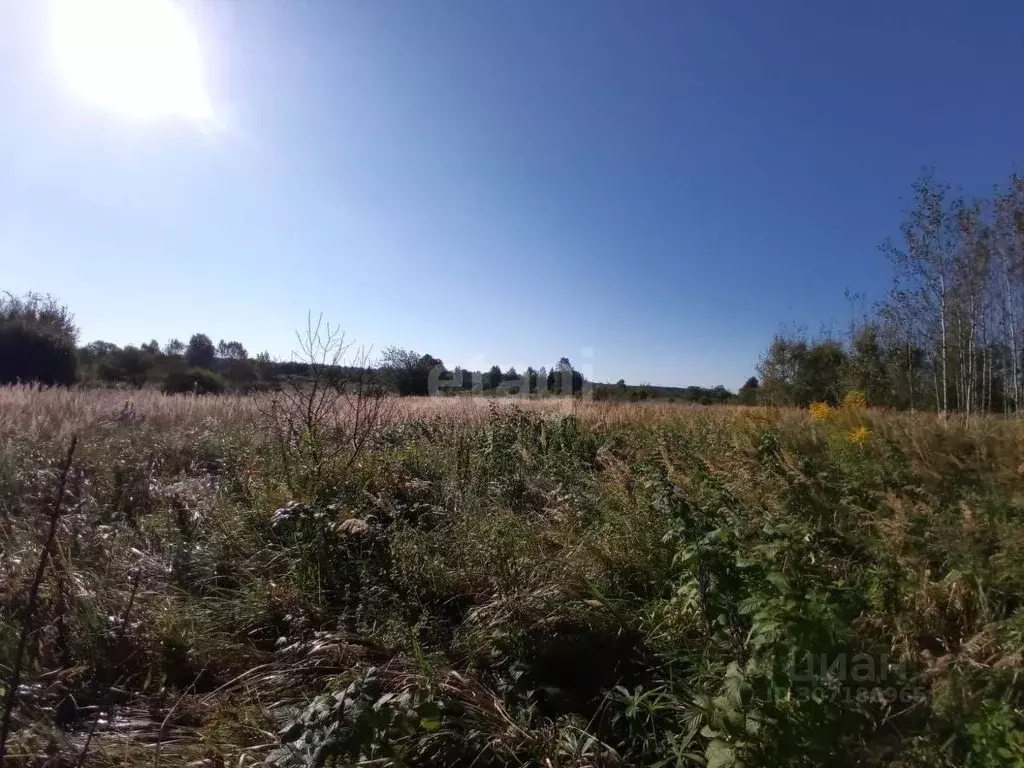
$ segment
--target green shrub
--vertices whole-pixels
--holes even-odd
[[[1024,715],[1002,701],[988,700],[983,705],[977,717],[968,724],[966,728],[971,745],[971,751],[965,764],[970,768],[1024,768]]]
[[[165,394],[185,394],[189,393],[202,394],[218,394],[227,390],[227,380],[217,372],[203,368],[191,368],[183,371],[171,371],[165,380],[162,389]]]

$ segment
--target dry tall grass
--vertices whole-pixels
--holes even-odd
[[[1024,744],[1011,740],[1024,726],[1023,614],[1024,430],[1016,419],[939,420],[933,416],[841,408],[816,421],[799,409],[460,397],[395,399],[395,416],[353,463],[307,462],[306,434],[284,451],[254,397],[165,396],[151,391],[14,389],[0,389],[0,686],[9,679],[25,614],[36,613],[8,755],[20,764],[76,766],[88,748],[88,765],[311,765],[300,750],[335,739],[352,762],[401,752],[404,765],[558,765],[564,768],[666,764],[817,765],[841,753],[864,765],[962,765],[969,750],[1024,757]],[[796,652],[817,659],[852,653],[899,658],[907,667],[899,682],[918,699],[908,710],[878,702],[801,700],[799,692],[832,690],[833,678],[798,679],[779,661]],[[64,499],[54,551],[34,610],[26,600],[56,498]],[[71,432],[80,437],[66,490],[58,470]],[[845,681],[844,694],[870,692],[889,680]],[[318,712],[341,696],[331,730]],[[729,746],[716,736],[737,724]],[[393,709],[390,725],[368,727]],[[274,732],[284,716],[296,726]]]
[[[259,412],[259,398],[264,396],[231,395],[213,396],[165,395],[152,390],[80,389],[38,388],[31,386],[0,387],[0,438],[13,435],[30,435],[45,439],[61,438],[99,425],[136,418],[156,427],[241,424],[252,421]],[[438,418],[483,423],[493,409],[519,408],[527,412],[559,416],[572,415],[591,424],[654,423],[708,410],[707,406],[651,402],[645,403],[620,403],[583,401],[566,398],[501,398],[459,396],[396,399],[395,414],[400,421]],[[718,412],[744,413],[752,409],[717,407]]]

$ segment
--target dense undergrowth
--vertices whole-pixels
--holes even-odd
[[[128,408],[83,427],[66,485],[52,558],[41,583],[7,753],[17,764],[164,765],[712,766],[806,765],[1023,766],[1024,432],[1016,422],[992,419],[965,425],[851,409],[812,420],[803,411],[650,407],[638,418],[599,419],[500,406],[471,420],[451,411],[397,422],[381,432],[343,472],[327,463],[304,473],[249,416],[149,421],[143,408]],[[65,437],[24,428],[3,434],[0,472],[0,675],[8,680],[67,445]]]

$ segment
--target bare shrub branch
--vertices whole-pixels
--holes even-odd
[[[293,357],[307,366],[305,378],[290,377],[277,382],[270,396],[258,402],[258,407],[273,435],[290,489],[293,494],[315,493],[330,474],[348,470],[375,436],[393,421],[395,405],[371,368],[371,348],[357,346],[339,329],[324,323],[321,315],[314,324],[310,314],[305,332],[297,332],[298,348]]]

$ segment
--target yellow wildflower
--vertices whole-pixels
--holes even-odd
[[[812,402],[809,407],[811,419],[815,421],[824,421],[830,419],[832,412],[832,408],[827,402]]]
[[[863,391],[857,390],[850,391],[844,396],[842,404],[845,409],[854,410],[859,410],[866,407],[866,397]]]
[[[871,434],[870,430],[865,426],[858,426],[851,431],[850,436],[851,442],[859,446],[866,444]]]

